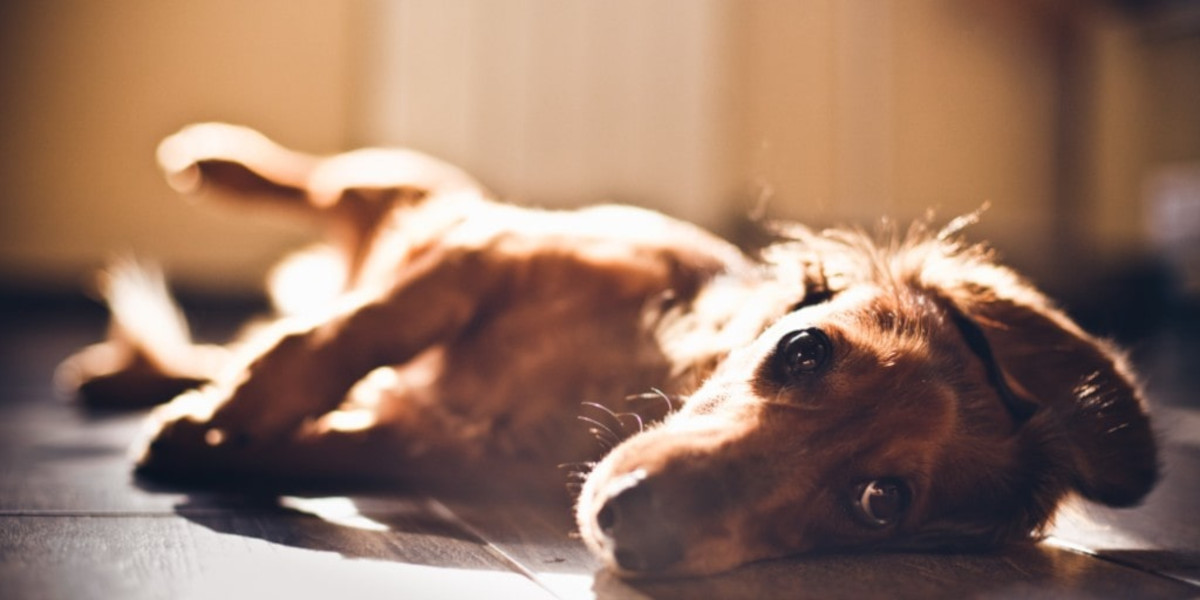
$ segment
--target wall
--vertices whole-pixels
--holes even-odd
[[[350,4],[317,0],[205,0],[124,0],[120,2],[57,0],[53,2],[7,2],[0,9],[0,177],[0,282],[13,286],[76,288],[81,278],[113,252],[129,252],[162,260],[182,280],[199,286],[255,289],[265,262],[305,237],[288,226],[186,205],[164,185],[153,160],[157,141],[190,121],[218,119],[251,124],[297,146],[320,151],[334,151],[345,145],[350,94]]]
[[[728,50],[722,42],[729,4],[713,0],[610,0],[523,0],[499,3],[489,0],[420,0],[405,2],[374,2],[377,17],[368,28],[369,57],[358,138],[366,143],[411,145],[464,165],[503,197],[537,205],[563,206],[616,201],[643,203],[710,226],[719,226],[727,214],[729,148],[723,138],[729,112],[724,105]]]
[[[0,284],[70,288],[114,250],[161,258],[179,281],[201,288],[251,290],[272,258],[310,237],[288,224],[188,206],[164,187],[151,159],[156,141],[188,121],[218,119],[250,124],[289,145],[323,153],[380,142],[415,146],[464,165],[508,199],[556,207],[601,201],[636,201],[725,231],[750,212],[795,218],[818,225],[919,217],[932,207],[943,220],[991,204],[976,235],[994,240],[1013,261],[1042,278],[1062,277],[1087,258],[1134,256],[1147,248],[1145,185],[1161,165],[1200,161],[1199,37],[1194,27],[1162,33],[1086,2],[967,0],[819,0],[728,2],[717,0],[427,0],[331,2],[323,0],[129,0],[118,3],[63,1],[0,4],[0,190]]]
[[[488,0],[378,2],[369,74],[360,138],[368,142],[417,145],[463,164],[509,198],[555,206],[614,199],[639,202],[715,227],[728,229],[730,219],[759,211],[819,225],[876,222],[882,215],[908,221],[934,210],[942,221],[990,205],[977,235],[995,240],[1017,262],[1051,271],[1057,266],[1044,260],[1062,246],[1058,200],[1064,186],[1060,121],[1064,88],[1058,16],[1030,6],[974,0],[825,0],[742,2],[604,2],[533,0],[497,4]]]
[[[772,189],[771,209],[778,214],[823,224],[872,222],[885,214],[903,220],[919,218],[932,208],[943,221],[990,203],[979,233],[995,238],[1018,254],[1036,256],[1046,250],[1055,186],[1055,100],[1057,92],[1051,42],[1044,24],[1032,15],[983,3],[942,0],[879,3],[868,0],[745,3],[741,30],[745,69],[738,86],[747,109],[739,145],[743,171],[751,181],[762,181]]]

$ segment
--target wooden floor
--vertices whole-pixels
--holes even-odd
[[[984,554],[900,554],[808,557],[755,564],[720,577],[664,582],[623,582],[604,572],[572,535],[569,511],[564,507],[441,499],[415,493],[374,493],[279,496],[257,492],[151,489],[133,482],[123,450],[139,424],[140,414],[89,414],[54,394],[50,383],[53,367],[72,348],[100,337],[104,323],[98,311],[26,301],[6,303],[0,321],[0,598],[410,598],[850,598],[893,597],[1200,598],[1200,413],[1193,403],[1195,346],[1188,335],[1170,334],[1147,345],[1160,426],[1166,438],[1166,480],[1143,507],[1129,511],[1071,510],[1048,542]]]

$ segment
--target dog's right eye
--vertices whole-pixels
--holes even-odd
[[[786,373],[794,377],[819,371],[828,361],[832,353],[832,344],[828,336],[818,328],[808,328],[789,333],[782,338],[778,345],[776,355]]]

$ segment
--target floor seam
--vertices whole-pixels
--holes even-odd
[[[463,529],[482,543],[484,548],[502,561],[556,598],[563,598],[552,589],[534,572],[526,566],[518,559],[491,542],[483,533],[457,514],[441,501],[431,497],[429,501],[431,507],[434,511]]]

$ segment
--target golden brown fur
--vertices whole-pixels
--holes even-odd
[[[137,285],[137,269],[119,269],[109,286],[115,335],[64,364],[63,375],[101,402],[147,403],[202,382],[154,411],[137,462],[142,473],[163,476],[250,474],[315,479],[399,479],[442,484],[500,478],[528,485],[562,478],[555,465],[594,460],[577,504],[582,540],[617,571],[626,575],[714,573],[753,560],[827,548],[984,546],[1035,535],[1068,492],[1117,506],[1138,502],[1156,479],[1155,447],[1139,390],[1121,354],[1080,330],[1038,292],[980,248],[958,242],[955,225],[938,236],[918,229],[877,242],[868,235],[839,231],[817,234],[790,225],[780,241],[755,258],[695,227],[644,210],[613,206],[563,212],[524,209],[494,202],[470,176],[426,156],[406,151],[363,151],[322,159],[286,150],[248,130],[212,123],[190,128],[164,142],[159,157],[174,187],[292,209],[327,225],[332,245],[299,253],[272,276],[280,317],[240,341],[217,368],[214,351],[171,341],[170,359],[137,322],[149,313],[123,307],[131,296],[150,305],[170,306],[161,285]],[[322,290],[287,294],[296,281],[320,282]],[[576,420],[582,416],[601,439],[600,446]]]

